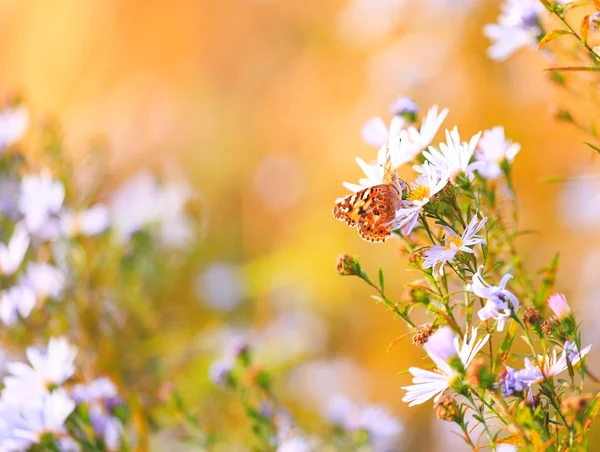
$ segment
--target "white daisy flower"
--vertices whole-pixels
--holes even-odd
[[[419,129],[413,126],[392,131],[391,129],[387,145],[380,148],[378,155],[378,162],[383,165],[387,159],[388,151],[391,158],[393,168],[396,169],[402,165],[413,160],[423,150],[433,141],[442,123],[445,119],[449,111],[447,108],[438,113],[439,107],[435,105],[429,109],[427,114],[422,121]],[[397,116],[395,118],[401,118]]]
[[[362,128],[361,131],[361,135],[364,141],[368,144],[378,148],[385,145],[388,139],[388,129],[381,117],[375,117],[368,120]]]
[[[64,210],[60,218],[61,230],[66,236],[71,237],[80,234],[87,236],[93,236],[99,234],[107,229],[110,225],[110,217],[108,209],[103,205],[97,204],[90,208],[77,212],[73,212],[69,210]]]
[[[435,275],[437,266],[439,265],[438,270],[440,275],[443,275],[443,268],[445,263],[453,260],[456,255],[459,251],[470,253],[474,252],[471,247],[480,244],[484,244],[487,242],[481,237],[476,235],[483,227],[487,220],[487,216],[480,220],[475,215],[460,236],[451,229],[445,226],[446,235],[444,239],[445,245],[433,245],[424,252],[424,256],[423,269],[432,268]]]
[[[19,401],[24,397],[29,397],[33,394],[43,393],[49,386],[62,384],[72,376],[75,370],[74,364],[77,348],[69,343],[64,337],[51,338],[45,352],[35,347],[27,347],[26,354],[30,365],[20,362],[10,362],[6,365],[9,375],[4,378],[4,388],[2,392],[2,399],[7,400]]]
[[[431,336],[430,341],[436,334],[440,336],[439,346],[426,348],[427,353],[437,366],[434,372],[414,367],[409,368],[409,372],[413,375],[413,385],[403,387],[407,392],[402,400],[412,406],[423,403],[433,397],[435,403],[449,387],[459,373],[449,365],[447,361],[451,351],[451,357],[457,354],[464,368],[467,369],[477,354],[490,338],[489,334],[477,341],[477,329],[472,327],[471,336],[466,333],[461,346],[458,339],[452,333],[448,334],[449,327],[443,327]],[[449,349],[440,354],[440,346]],[[453,347],[452,351],[449,347]]]
[[[36,304],[36,296],[34,291],[29,286],[17,285],[0,292],[0,319],[5,326],[11,326],[17,323],[19,317],[24,318],[28,318]]]
[[[417,223],[419,214],[423,206],[429,202],[433,196],[443,189],[447,184],[449,180],[445,174],[439,174],[437,170],[430,164],[426,162],[421,167],[422,170],[421,175],[414,184],[411,184],[406,196],[405,206],[398,211],[394,224],[394,228],[402,228],[403,235],[409,235]]]
[[[46,168],[38,174],[30,174],[23,177],[21,184],[21,190],[18,206],[19,210],[23,215],[25,224],[30,233],[45,239],[54,237],[57,228],[53,216],[59,212],[63,204],[65,194],[65,190],[62,183],[53,179],[51,174]]]
[[[479,318],[484,321],[490,318],[497,320],[497,330],[502,332],[506,321],[510,316],[512,312],[516,312],[519,308],[520,304],[516,296],[504,288],[513,275],[508,274],[504,275],[500,282],[499,286],[492,286],[485,282],[481,274],[484,266],[480,266],[477,272],[473,276],[472,283],[467,285],[466,289],[479,297],[487,300],[486,305],[478,311]]]
[[[475,160],[481,164],[477,168],[478,173],[483,177],[487,179],[492,180],[499,178],[503,173],[500,165],[504,161],[512,162],[520,150],[520,144],[512,142],[506,139],[503,126],[496,126],[489,130],[484,131],[475,152]]]
[[[52,391],[51,393],[46,391],[41,394],[39,398],[31,400],[24,404],[16,407],[17,412],[12,419],[12,436],[16,439],[25,440],[31,445],[39,443],[44,435],[48,434],[62,436],[66,433],[64,426],[65,421],[75,408],[75,402],[71,399],[63,388],[59,388]]]
[[[446,143],[439,143],[439,151],[429,145],[429,150],[423,151],[423,155],[430,164],[441,174],[447,174],[452,182],[458,174],[463,173],[471,177],[474,170],[482,164],[476,162],[470,163],[481,134],[480,132],[472,137],[469,143],[461,141],[456,125],[451,132],[446,129]],[[422,171],[421,166],[415,166],[414,169],[421,174]]]
[[[11,276],[20,266],[29,246],[30,238],[24,223],[20,222],[15,225],[12,237],[7,244],[0,243],[0,271],[3,276]]]
[[[30,262],[27,266],[26,272],[20,279],[21,285],[29,287],[33,290],[38,300],[42,301],[49,297],[58,299],[65,285],[65,278],[62,272],[55,267],[47,263],[35,262]]]
[[[27,110],[23,105],[13,107],[5,107],[0,113],[0,151],[20,140],[26,131],[29,121],[29,114]]]
[[[507,0],[501,6],[502,11],[499,17],[497,24],[489,24],[484,27],[484,34],[493,41],[487,52],[491,59],[500,61],[504,60],[522,47],[536,47],[541,30],[539,26],[539,16],[544,10],[543,5],[537,0]]]

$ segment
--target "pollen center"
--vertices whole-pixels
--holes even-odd
[[[424,199],[429,197],[430,195],[429,187],[425,185],[418,185],[407,193],[407,199],[412,202],[417,201],[423,201]]]
[[[457,249],[459,249],[462,245],[462,240],[460,236],[456,237],[452,236],[450,237],[445,239],[445,243],[444,250]]]

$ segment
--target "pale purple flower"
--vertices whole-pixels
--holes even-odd
[[[504,288],[513,275],[507,274],[501,279],[499,286],[493,286],[485,282],[481,274],[484,266],[480,266],[477,272],[473,276],[471,284],[467,285],[467,290],[473,293],[477,296],[486,300],[486,305],[478,311],[479,318],[483,321],[492,318],[498,321],[497,326],[498,331],[502,331],[506,321],[510,316],[512,312],[516,312],[519,308],[520,304],[516,296]]]
[[[0,272],[5,276],[11,276],[20,266],[29,246],[30,238],[26,227],[22,222],[18,222],[14,228],[12,236],[8,243],[9,244],[0,243]]]
[[[17,401],[25,397],[30,397],[36,394],[43,393],[50,385],[59,385],[70,379],[75,370],[74,364],[77,348],[69,343],[64,337],[51,338],[45,352],[35,347],[27,347],[26,354],[30,365],[20,362],[7,362],[7,370],[9,375],[4,378],[5,387],[2,392],[2,398],[6,400]]]
[[[475,158],[479,165],[476,169],[481,176],[486,179],[493,180],[499,178],[503,173],[500,165],[503,161],[512,162],[520,150],[520,144],[508,140],[505,136],[504,127],[498,126],[484,131],[482,136],[478,143],[475,153]]]
[[[472,328],[470,338],[467,331],[461,346],[458,339],[445,331],[438,335],[433,346],[427,347],[433,336],[429,340],[426,346],[427,353],[437,366],[434,372],[414,367],[409,368],[409,372],[413,375],[413,385],[401,387],[407,391],[402,400],[412,406],[423,403],[434,397],[434,402],[438,401],[441,396],[448,388],[458,373],[446,360],[457,354],[464,368],[467,369],[477,354],[487,342],[490,336],[489,334],[477,341],[477,328]],[[453,352],[449,346],[442,344],[442,340],[447,340],[454,348]],[[445,327],[441,330],[450,328]]]
[[[548,304],[550,308],[556,316],[556,317],[560,319],[570,315],[571,311],[569,306],[565,295],[560,293],[555,293],[548,298]]]
[[[500,376],[500,380],[499,385],[500,385],[503,397],[507,397],[513,395],[514,392],[518,392],[529,389],[530,383],[527,379],[523,379],[521,371],[518,371],[506,365],[506,370]]]
[[[401,116],[407,114],[413,116],[417,114],[419,110],[418,106],[411,97],[404,96],[400,96],[391,104],[389,109],[392,114],[397,116]]]
[[[31,288],[34,292],[38,300],[44,300],[50,297],[58,300],[65,285],[65,278],[62,272],[57,268],[47,263],[39,262],[29,262],[25,273],[20,279],[20,285]]]
[[[108,451],[116,451],[120,450],[121,444],[121,436],[123,432],[123,426],[120,420],[117,418],[108,414],[100,405],[92,404],[87,412],[96,437],[102,438],[105,446]]]
[[[110,226],[110,217],[108,209],[103,204],[97,204],[88,209],[75,212],[68,210],[64,210],[60,218],[61,231],[67,236],[70,237],[80,234],[87,236],[92,236],[100,234]]]
[[[381,117],[375,117],[368,120],[362,128],[361,131],[361,135],[363,139],[366,143],[370,145],[378,148],[382,146],[387,142],[388,136],[388,129]]]
[[[78,384],[73,387],[71,394],[73,399],[78,403],[87,403],[108,400],[112,400],[119,397],[117,389],[113,382],[108,377],[100,377],[87,384]]]
[[[485,217],[479,221],[476,215],[474,216],[461,236],[455,233],[452,229],[445,227],[446,235],[444,239],[445,245],[434,245],[425,250],[424,255],[423,269],[432,268],[435,275],[437,266],[438,266],[439,274],[443,276],[444,270],[444,264],[453,260],[457,253],[461,251],[468,253],[475,253],[471,247],[480,244],[486,244],[486,240],[476,234],[484,227],[488,217]]]
[[[12,107],[5,107],[0,113],[0,151],[20,140],[26,131],[29,123],[29,114],[27,110],[23,105]]]
[[[63,184],[59,181],[53,179],[49,170],[45,169],[37,174],[30,174],[23,177],[21,184],[20,196],[18,206],[20,212],[23,216],[24,223],[31,234],[43,239],[56,238],[58,230],[58,224],[55,215],[58,214],[62,207],[65,195],[65,190]]]
[[[19,440],[23,440],[27,442],[31,445],[39,443],[44,435],[49,434],[63,436],[66,432],[64,424],[68,417],[75,408],[75,402],[71,399],[63,388],[59,388],[49,392],[45,391],[37,397],[33,399],[30,398],[26,403],[16,406],[11,421],[12,438]]]
[[[229,376],[233,368],[233,363],[229,360],[218,360],[213,362],[210,366],[209,371],[209,378],[214,385],[221,386],[227,385],[226,384]]]
[[[0,294],[0,319],[5,326],[11,326],[17,323],[19,317],[24,318],[28,318],[36,304],[36,294],[29,286],[23,285],[17,285],[4,290]]]

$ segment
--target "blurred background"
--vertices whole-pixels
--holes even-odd
[[[488,59],[482,25],[496,21],[498,2],[479,0],[324,0],[316,3],[297,0],[154,1],[48,2],[1,0],[0,7],[0,92],[4,96],[22,95],[37,121],[54,118],[61,123],[66,149],[77,161],[100,139],[109,151],[109,184],[116,185],[140,169],[177,168],[177,177],[186,177],[202,201],[206,229],[194,259],[185,267],[182,282],[165,303],[169,314],[153,342],[166,356],[169,377],[191,405],[200,407],[209,429],[228,424],[246,436],[248,427],[230,397],[210,384],[206,369],[221,353],[228,339],[240,333],[249,336],[261,362],[276,373],[275,386],[302,426],[319,429],[317,417],[333,393],[342,393],[358,401],[385,404],[408,428],[404,431],[405,450],[447,450],[454,437],[434,416],[429,404],[409,409],[401,400],[410,376],[397,373],[420,363],[422,351],[413,347],[409,335],[388,350],[389,344],[408,330],[369,296],[373,293],[360,281],[335,275],[335,257],[342,252],[358,255],[369,274],[383,266],[390,295],[398,300],[406,283],[417,277],[408,272],[395,240],[372,246],[330,215],[335,198],[346,194],[342,181],[355,181],[362,175],[353,158],[374,159],[377,151],[361,141],[360,128],[372,115],[389,119],[388,107],[399,94],[412,97],[425,112],[434,103],[451,110],[444,127],[458,126],[464,137],[496,125],[504,125],[507,136],[523,146],[514,163],[524,229],[537,231],[518,242],[532,271],[547,264],[558,250],[561,254],[558,289],[566,291],[581,320],[600,316],[600,288],[597,283],[600,260],[600,167],[575,128],[554,119],[555,105],[577,103],[554,87],[543,70],[548,61],[535,51],[523,51],[503,64]],[[584,323],[584,343],[600,344],[600,330]],[[592,350],[590,368],[600,370],[597,353]],[[157,448],[170,440],[162,434],[154,440]],[[566,179],[559,183],[543,182],[552,176]]]

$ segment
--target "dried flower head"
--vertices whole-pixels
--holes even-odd
[[[336,264],[336,270],[339,275],[358,275],[360,272],[360,266],[359,262],[357,258],[345,253],[337,255]]]
[[[475,387],[480,387],[482,382],[482,374],[485,369],[485,360],[482,358],[477,358],[472,362],[471,366],[467,369],[466,378],[468,383]]]
[[[429,338],[435,331],[431,324],[425,324],[420,326],[416,329],[415,334],[412,339],[414,345],[423,345],[427,342]]]
[[[573,422],[577,419],[581,420],[587,409],[589,405],[590,398],[589,395],[573,394],[563,399],[561,403],[561,411],[569,422]]]
[[[540,325],[542,319],[540,313],[538,309],[534,307],[529,307],[525,312],[523,316],[523,320],[526,325],[530,327]]]
[[[438,401],[434,406],[435,414],[438,419],[450,422],[455,422],[460,419],[461,415],[460,409],[455,399],[449,395],[445,394],[444,393]]]
[[[552,330],[556,327],[557,327],[559,323],[557,319],[553,316],[544,321],[541,325],[542,330],[544,334],[548,335],[552,334]]]

